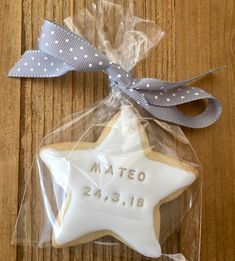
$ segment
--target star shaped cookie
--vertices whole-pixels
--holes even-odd
[[[87,142],[66,142],[48,145],[42,148],[39,154],[40,158],[52,175],[54,183],[64,190],[64,198],[53,226],[53,247],[59,247],[70,246],[91,241],[105,235],[111,235],[143,255],[150,257],[159,257],[161,253],[161,248],[158,240],[160,231],[160,204],[173,199],[179,195],[191,184],[195,181],[197,174],[195,169],[184,163],[152,150],[144,127],[141,123],[137,114],[130,106],[123,106],[106,125],[97,141],[93,143]]]

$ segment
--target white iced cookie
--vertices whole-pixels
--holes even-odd
[[[52,174],[55,182],[62,187],[66,194],[53,228],[53,246],[58,247],[69,246],[90,241],[105,235],[112,235],[143,255],[150,257],[157,257],[161,255],[161,248],[158,240],[160,229],[160,215],[159,208],[161,204],[178,196],[196,179],[197,172],[188,165],[157,152],[152,151],[144,128],[141,124],[135,112],[128,106],[123,106],[119,112],[108,122],[99,138],[95,143],[83,142],[78,143],[70,142],[53,144],[42,148],[40,152],[40,157]]]

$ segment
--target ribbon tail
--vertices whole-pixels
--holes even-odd
[[[215,68],[201,74],[197,76],[193,77],[189,79],[176,82],[171,82],[165,81],[158,79],[148,78],[144,78],[136,81],[135,85],[129,87],[137,90],[148,91],[153,91],[166,90],[173,89],[179,87],[185,86],[185,85],[193,82],[203,78],[212,73],[223,69],[227,66],[220,66],[222,67]]]
[[[9,72],[8,75],[10,77],[22,77],[43,78],[58,77],[70,71],[75,70],[75,68],[68,64],[56,58],[55,57],[45,53],[40,50],[29,50],[24,53],[21,58],[14,66]]]
[[[174,86],[176,87],[183,86],[187,84],[191,83],[195,81],[197,81],[207,76],[212,73],[220,70],[225,69],[226,66],[224,65],[225,66],[216,67],[218,68],[210,69],[210,70],[199,75],[191,78],[192,79],[189,79],[181,81],[174,83],[178,86]]]

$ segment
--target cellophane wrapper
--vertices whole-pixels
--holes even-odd
[[[60,126],[43,139],[38,149],[33,162],[20,208],[12,240],[13,244],[43,247],[71,247],[70,251],[84,251],[89,252],[83,260],[152,260],[189,260],[194,261],[200,259],[201,194],[201,166],[188,140],[178,126],[157,120],[118,90],[111,90],[109,96],[91,107],[70,115],[62,121]],[[87,9],[80,10],[75,16],[66,18],[65,23],[71,30],[81,35],[109,57],[112,62],[118,64],[129,73],[137,63],[146,56],[150,49],[156,46],[164,34],[154,22],[144,20],[134,16],[132,4],[128,8],[106,1],[100,1]],[[156,249],[150,245],[156,243]]]

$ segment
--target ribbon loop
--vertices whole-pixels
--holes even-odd
[[[206,108],[201,114],[194,116],[188,116],[186,115],[175,106],[169,107],[162,107],[158,106],[156,110],[156,106],[149,105],[153,116],[161,120],[169,122],[186,127],[193,128],[204,128],[212,124],[216,121],[218,120],[222,111],[222,108],[219,102],[213,99],[209,99],[208,104]]]
[[[118,65],[113,63],[102,53],[83,38],[64,27],[53,22],[46,20],[41,30],[39,42],[39,50],[26,51],[21,58],[9,72],[9,77],[58,77],[70,71],[103,71],[107,73],[112,86],[119,89],[145,109],[152,115],[161,120],[188,127],[195,128],[207,127],[218,119],[222,111],[222,107],[218,100],[208,93],[196,87],[186,87],[185,85],[201,78],[221,68],[214,69],[200,75],[187,80],[176,82],[169,82],[158,79],[147,78],[139,79],[133,78],[131,73],[124,70]],[[201,99],[208,99],[208,105],[204,112],[196,116],[188,116],[182,113],[177,107],[177,105]]]
[[[183,86],[178,88],[162,91],[144,92],[142,90],[142,92],[150,104],[159,106],[168,107],[179,105],[187,103],[198,100],[207,99],[215,99],[213,96],[206,92],[198,88],[194,87],[187,87]]]

